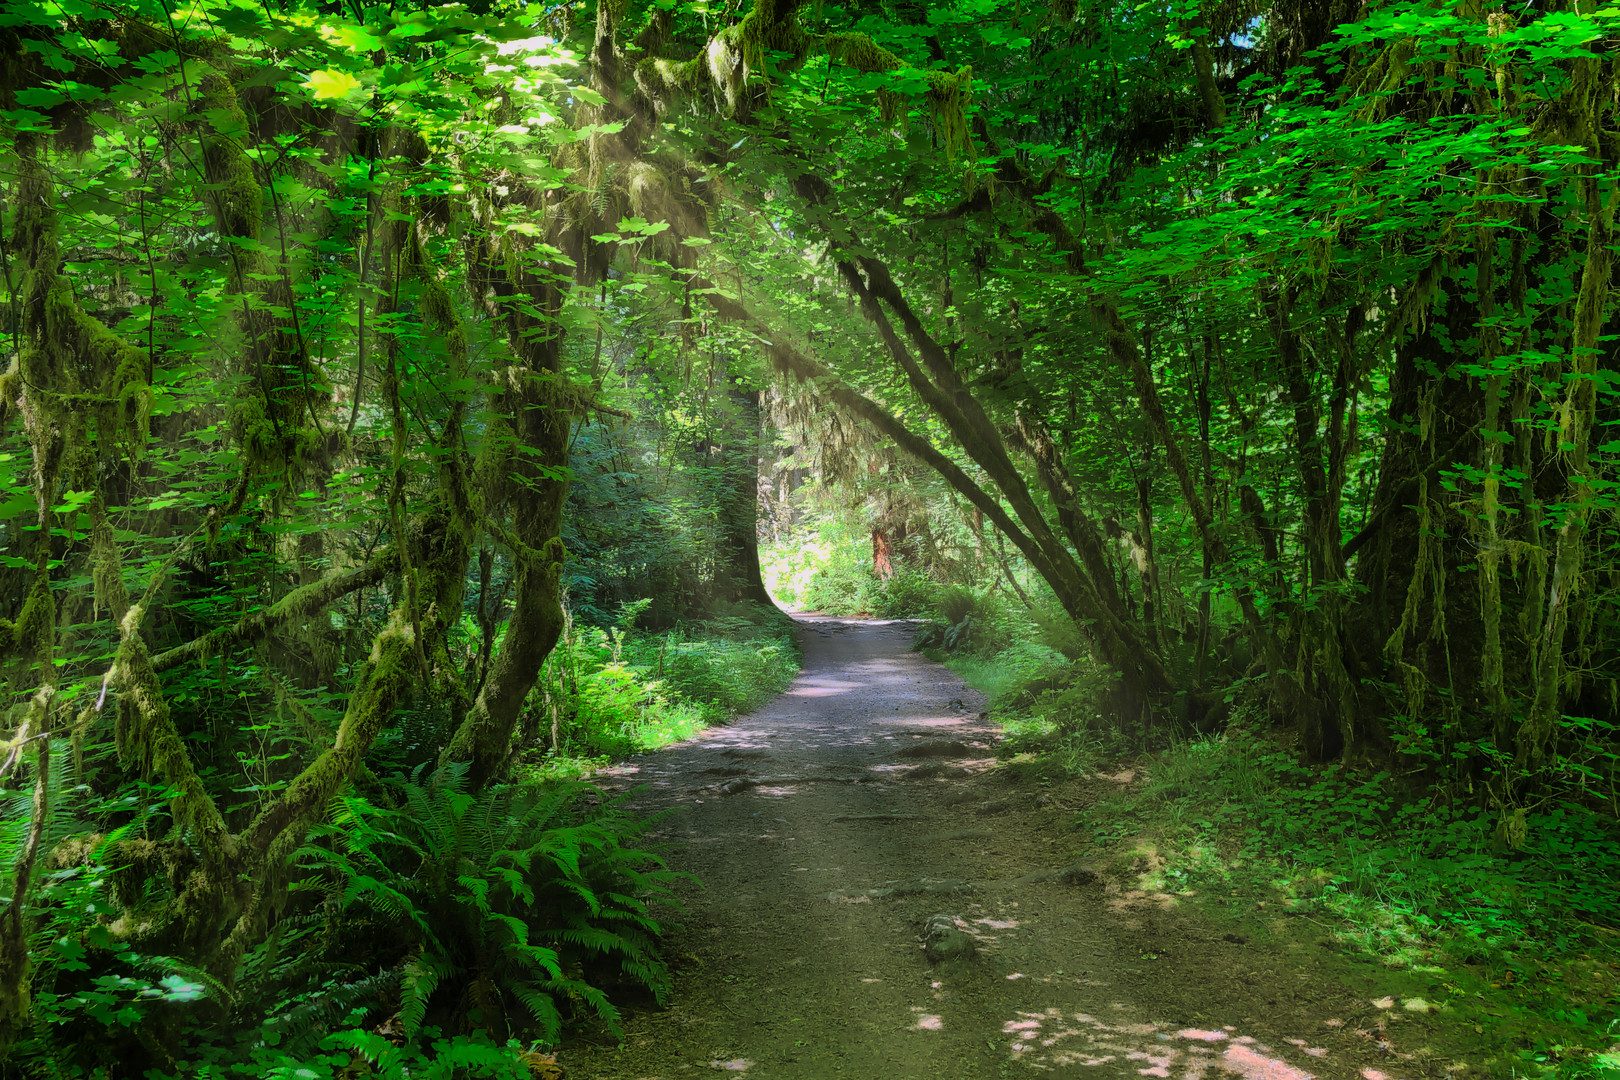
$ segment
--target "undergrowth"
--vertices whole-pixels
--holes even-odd
[[[1414,782],[1390,770],[1304,765],[1291,738],[1272,728],[1258,705],[1235,711],[1218,732],[1189,738],[1179,724],[1125,733],[1109,715],[1107,674],[1073,655],[1032,620],[1005,647],[947,649],[940,628],[919,636],[931,653],[992,699],[992,714],[1006,733],[999,751],[1012,774],[1083,781],[1085,790],[1101,794],[1074,819],[1082,844],[1147,891],[1293,916],[1327,930],[1320,940],[1349,959],[1370,960],[1396,973],[1429,979],[1450,1010],[1478,1009],[1481,1032],[1500,1032],[1500,1053],[1487,1064],[1504,1075],[1620,1080],[1620,896],[1612,872],[1620,863],[1620,825],[1575,789],[1526,809],[1522,836],[1507,844],[1501,833],[1502,814],[1459,787]]]
[[[788,609],[812,611],[831,616],[865,616],[883,618],[928,618],[935,614],[935,598],[941,587],[932,577],[909,562],[896,562],[888,575],[878,574],[873,568],[867,534],[835,515],[813,522],[761,551],[764,580],[771,594]]]
[[[745,605],[658,633],[637,631],[634,623],[648,602],[626,605],[615,624],[605,628],[571,623],[544,666],[530,699],[529,722],[545,748],[524,761],[521,773],[530,778],[565,778],[585,775],[608,760],[643,753],[689,738],[707,726],[753,710],[787,688],[800,666],[791,620],[776,610]]]
[[[249,950],[232,987],[168,956],[141,955],[108,924],[123,869],[114,860],[130,842],[128,828],[85,851],[81,863],[55,870],[40,893],[45,917],[35,988],[44,1023],[11,1050],[4,1076],[61,1077],[144,1075],[150,1080],[244,1076],[324,1080],[329,1077],[515,1078],[538,1075],[539,1048],[554,1046],[571,1027],[619,1029],[619,1001],[663,998],[670,981],[659,951],[676,879],[657,853],[638,845],[656,818],[640,818],[578,781],[498,785],[474,793],[462,764],[372,784],[334,799],[328,818],[290,858],[288,891],[264,941]],[[131,1067],[130,1037],[160,1019],[166,1040],[141,1040],[146,1067]]]
[[[1429,795],[1415,799],[1391,772],[1301,765],[1293,748],[1263,731],[1234,724],[1224,734],[1175,743],[1154,753],[1112,762],[1144,775],[1083,811],[1076,823],[1083,837],[1116,861],[1130,860],[1147,846],[1156,854],[1138,887],[1192,897],[1244,897],[1327,928],[1320,942],[1347,955],[1426,977],[1449,1008],[1478,1019],[1499,1035],[1501,1054],[1486,1065],[1524,1075],[1616,1078],[1620,1063],[1614,1032],[1620,1031],[1620,892],[1614,888],[1613,867],[1620,864],[1620,830],[1612,819],[1572,800],[1551,800],[1525,816],[1526,836],[1518,848],[1502,844],[1496,826],[1499,815],[1475,803]]]

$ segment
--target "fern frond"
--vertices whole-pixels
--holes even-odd
[[[605,993],[598,988],[579,980],[568,980],[566,984],[567,989],[576,994],[592,1007],[597,1016],[612,1027],[617,1034],[621,1029],[622,1016],[608,999]]]
[[[542,1041],[552,1044],[560,1039],[563,1026],[563,1018],[550,994],[544,990],[526,983],[514,981],[503,985],[504,989],[521,1004],[540,1029]]]
[[[428,1002],[441,980],[449,971],[442,958],[424,952],[405,969],[399,1015],[401,1025],[407,1035],[414,1038],[419,1030],[425,1016]]]

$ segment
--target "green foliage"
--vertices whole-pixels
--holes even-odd
[[[601,5],[599,22],[539,4],[360,6],[203,0],[187,9],[115,1],[8,5],[3,109],[6,356],[0,378],[0,708],[15,724],[41,710],[58,732],[45,821],[18,795],[0,825],[0,869],[12,870],[34,825],[41,856],[14,902],[31,913],[0,997],[0,1030],[54,1024],[64,1043],[110,1041],[107,1061],[158,1060],[196,985],[238,916],[224,900],[259,889],[243,927],[288,949],[249,949],[243,985],[298,987],[304,1007],[332,1010],[376,970],[316,970],[312,877],[284,861],[331,792],[354,780],[389,814],[373,776],[436,763],[506,648],[529,645],[489,758],[555,774],[669,741],[763,699],[793,667],[780,627],[730,624],[727,604],[748,592],[765,370],[786,372],[769,405],[788,438],[770,574],[783,601],[836,613],[940,618],[936,641],[1026,729],[1084,767],[1113,726],[1162,747],[1182,713],[1262,679],[1308,755],[1374,770],[1285,773],[1284,752],[1171,747],[1144,804],[1348,870],[1322,894],[1421,912],[1423,889],[1523,922],[1533,906],[1611,919],[1590,868],[1615,858],[1618,669],[1613,253],[1616,8],[1388,2],[1337,28],[1310,4],[1203,5],[1193,29],[1187,5],[939,0],[925,12],[755,3],[720,21],[706,4]],[[495,941],[492,974],[438,971],[417,922],[413,1004],[459,978],[489,996],[488,1014],[545,1027],[521,987],[573,978],[562,952],[499,918],[517,886],[475,872],[445,887],[468,940]],[[549,661],[510,605],[556,568],[578,621]],[[412,905],[406,846],[348,853]],[[34,728],[10,735],[21,779],[45,775]],[[1416,839],[1422,817],[1461,860],[1451,880]],[[286,610],[307,588],[370,567],[368,583]],[[400,692],[373,696],[363,680],[380,643]],[[1481,897],[1459,882],[1475,872],[1523,879]],[[384,915],[376,889],[349,903]],[[617,614],[642,600],[641,632]]]
[[[1071,674],[1071,664],[1066,658],[1039,643],[1026,641],[1017,643],[989,657],[970,655],[952,658],[946,663],[972,686],[990,697],[994,709],[1005,711],[1026,709],[1046,688],[1067,685]]]
[[[1215,883],[1245,861],[1274,868],[1293,906],[1325,909],[1344,919],[1342,933],[1359,948],[1411,965],[1441,946],[1460,958],[1499,962],[1526,949],[1579,950],[1597,942],[1590,927],[1620,925],[1620,902],[1609,879],[1620,855],[1620,831],[1605,817],[1574,803],[1553,804],[1526,817],[1528,837],[1520,850],[1507,848],[1498,840],[1494,814],[1475,806],[1413,797],[1387,772],[1356,773],[1336,766],[1318,770],[1302,765],[1286,750],[1239,727],[1222,736],[1179,742],[1149,760],[1139,816],[1181,843],[1218,841],[1230,864],[1205,864]],[[1110,813],[1093,813],[1085,827],[1108,832]],[[1137,811],[1123,804],[1112,812],[1129,817]]]
[[[655,854],[625,846],[648,826],[583,784],[500,785],[475,794],[466,789],[465,766],[458,765],[397,784],[399,806],[384,808],[350,794],[302,854],[301,866],[333,875],[333,900],[348,918],[361,908],[383,922],[407,949],[398,1019],[407,1036],[415,1037],[431,1017],[441,1016],[504,1036],[521,1032],[547,1043],[559,1040],[566,1020],[589,1014],[616,1028],[619,1013],[599,984],[603,974],[644,988],[661,998],[668,988],[668,975],[656,949],[663,929],[652,908],[670,902],[673,876]]]
[[[885,578],[874,574],[869,565],[847,551],[819,565],[803,565],[795,572],[779,565],[773,578],[783,602],[826,615],[886,618],[921,618],[933,613],[937,583],[915,568],[902,565]]]
[[[526,1061],[531,1054],[514,1040],[500,1046],[481,1033],[445,1038],[436,1028],[425,1029],[421,1042],[399,1046],[373,1031],[353,1027],[324,1035],[307,1053],[289,1053],[270,1040],[245,1048],[239,1056],[204,1052],[184,1076],[198,1080],[219,1080],[234,1076],[288,1080],[348,1080],[358,1074],[389,1080],[528,1080],[533,1075]],[[160,1071],[152,1071],[150,1080],[178,1080]]]
[[[733,613],[651,634],[632,630],[621,613],[620,625],[608,629],[571,624],[548,660],[530,700],[533,726],[550,734],[549,756],[539,768],[548,775],[558,775],[580,758],[642,753],[692,736],[704,727],[752,710],[784,690],[798,671],[798,654],[789,621],[777,611],[739,604]]]
[[[1028,638],[1030,629],[1027,618],[1011,609],[999,596],[987,590],[975,590],[964,585],[952,584],[939,589],[932,598],[933,620],[919,630],[914,647],[923,650],[937,650],[944,654],[970,653],[983,657],[994,656],[1016,640]]]
[[[933,616],[939,581],[917,562],[896,555],[887,574],[878,574],[873,565],[870,530],[845,513],[815,514],[789,537],[770,545],[761,552],[766,582],[773,595],[786,605],[828,615],[888,618],[923,618]]]

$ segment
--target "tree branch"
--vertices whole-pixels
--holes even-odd
[[[182,645],[165,651],[151,658],[153,671],[162,672],[194,658],[202,659],[243,643],[255,640],[294,619],[314,614],[338,600],[360,589],[378,584],[398,568],[397,553],[393,548],[378,554],[369,564],[347,572],[328,576],[295,590],[270,606],[245,616],[232,625],[220,628]]]

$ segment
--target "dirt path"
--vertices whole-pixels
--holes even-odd
[[[992,768],[994,732],[980,716],[983,702],[946,669],[910,652],[907,624],[800,616],[805,668],[794,686],[760,713],[614,771],[605,786],[647,785],[638,807],[684,806],[663,829],[673,867],[697,874],[705,886],[686,889],[685,929],[674,938],[678,982],[672,1007],[631,1016],[624,1046],[573,1044],[559,1056],[573,1080],[667,1080],[735,1071],[756,1080],[795,1078],[1166,1077],[1178,1080],[1346,1078],[1389,1080],[1424,1075],[1424,1062],[1396,1051],[1365,991],[1314,971],[1315,941],[1270,941],[1261,949],[1190,916],[1174,896],[1121,889],[1078,866],[1071,789],[1018,787]],[[948,956],[970,944],[973,957]]]

